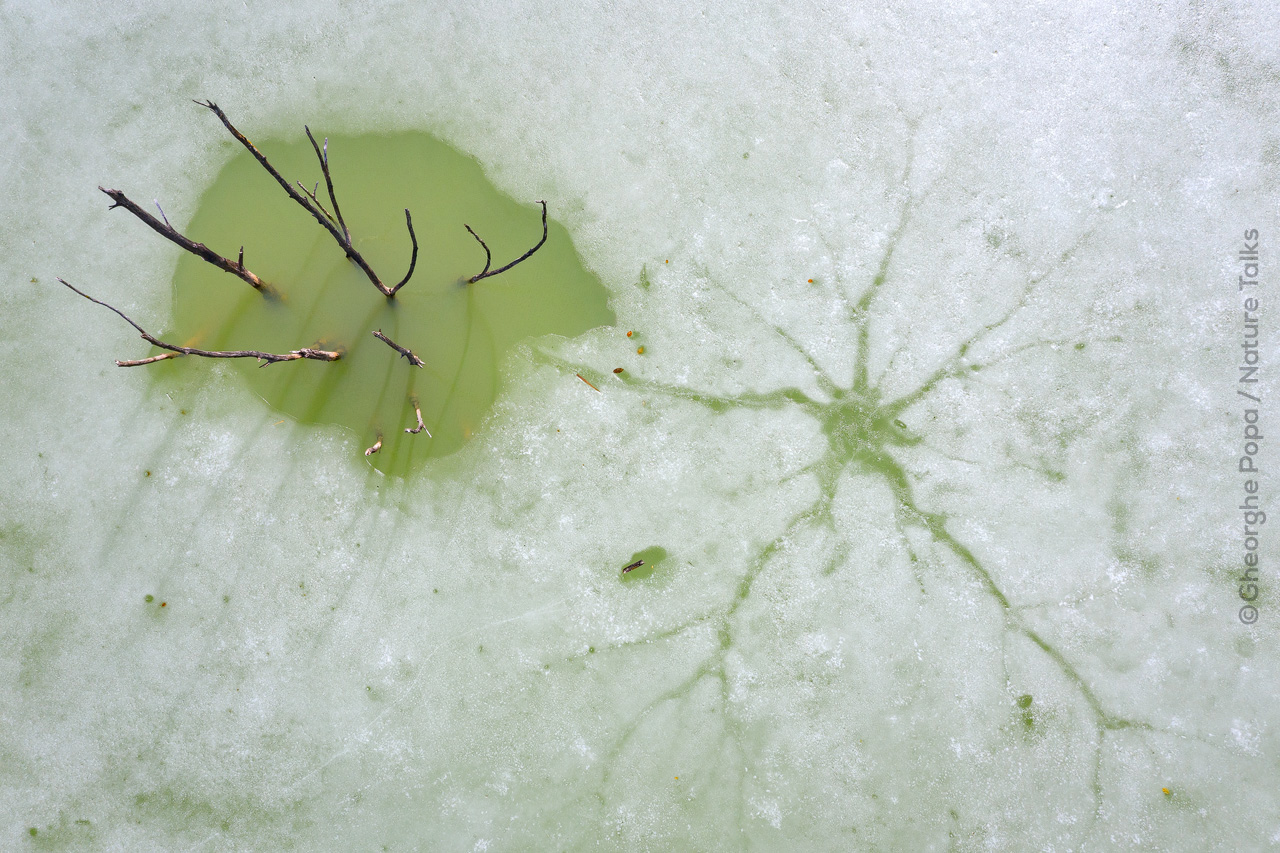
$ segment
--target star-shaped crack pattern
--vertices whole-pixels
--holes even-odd
[[[852,475],[879,479],[891,495],[895,532],[922,592],[927,592],[931,572],[950,572],[958,564],[998,612],[1007,685],[1008,663],[1012,638],[1025,641],[1047,660],[1078,698],[1092,727],[1091,778],[1083,783],[1093,790],[1093,814],[1076,825],[1077,836],[1086,837],[1103,812],[1102,767],[1106,737],[1119,731],[1162,732],[1158,727],[1115,711],[1085,664],[1063,649],[1061,641],[1033,624],[1027,606],[1015,601],[958,532],[952,517],[920,500],[907,450],[922,446],[957,460],[907,425],[910,413],[949,383],[982,384],[986,373],[1041,351],[1072,352],[1118,340],[1087,333],[1027,340],[1025,330],[989,346],[1024,314],[1038,288],[1065,274],[1076,255],[1094,239],[1096,226],[1084,229],[1074,243],[1043,269],[1033,269],[1013,246],[1005,255],[1018,260],[1024,271],[1021,293],[994,320],[978,328],[910,390],[892,396],[881,381],[907,349],[905,345],[888,359],[888,366],[874,376],[871,337],[876,301],[893,289],[895,252],[911,225],[913,210],[923,196],[919,191],[907,198],[868,285],[850,298],[839,275],[835,281],[856,350],[853,372],[841,382],[792,334],[703,271],[700,278],[753,317],[765,334],[776,336],[807,364],[812,374],[790,388],[728,395],[621,372],[609,386],[640,395],[696,404],[715,414],[744,409],[768,410],[797,409],[812,418],[826,438],[826,451],[789,477],[811,477],[818,487],[812,501],[785,521],[780,532],[753,554],[732,592],[712,609],[671,628],[591,652],[606,654],[701,633],[707,636],[705,657],[680,681],[639,704],[605,751],[598,796],[602,806],[633,740],[668,708],[675,718],[712,700],[722,733],[720,769],[737,768],[737,808],[740,826],[748,813],[769,819],[769,809],[753,804],[746,781],[754,762],[742,719],[735,715],[734,648],[754,629],[743,613],[763,572],[782,558],[800,536],[818,531],[831,543],[821,572],[828,576],[847,570],[850,546],[833,510],[842,479]],[[533,358],[556,367],[566,375],[604,376],[609,371],[538,349]],[[1030,694],[1011,698],[1026,730],[1038,725]],[[1045,464],[1012,460],[1051,480],[1063,475]],[[911,185],[911,164],[909,159],[901,183]],[[990,382],[998,394],[1012,392]]]

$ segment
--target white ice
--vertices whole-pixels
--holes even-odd
[[[1235,254],[1247,227],[1262,233],[1263,419],[1276,434],[1272,260],[1280,240],[1280,24],[1269,5],[1046,3],[1018,10],[982,4],[696,3],[10,3],[0,4],[0,357],[4,358],[0,447],[0,848],[97,850],[936,850],[1262,849],[1280,844],[1276,542],[1265,528],[1259,624],[1239,624],[1240,299]],[[473,444],[405,484],[369,471],[357,435],[284,423],[217,365],[191,365],[209,378],[169,397],[111,361],[146,349],[124,325],[56,285],[59,275],[164,330],[176,250],[105,204],[97,185],[129,187],[184,223],[235,146],[191,98],[214,98],[254,137],[422,128],[475,155],[505,193],[547,200],[612,294],[620,325],[570,341],[533,340],[508,363],[501,401]],[[605,374],[635,350],[621,330],[643,330],[648,351],[629,384],[592,391],[573,375],[582,366]],[[622,584],[619,568],[650,545],[671,553],[651,579]],[[898,401],[901,425],[858,431],[859,414]],[[1270,444],[1263,442],[1263,501],[1275,493]]]

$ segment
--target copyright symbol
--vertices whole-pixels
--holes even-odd
[[[1246,604],[1240,608],[1238,617],[1241,622],[1246,625],[1252,625],[1258,620],[1258,611],[1255,606]]]

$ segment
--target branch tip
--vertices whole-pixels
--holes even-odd
[[[543,200],[538,202],[542,208],[542,236],[538,243],[520,257],[508,264],[496,270],[489,271],[490,253],[486,243],[468,226],[464,226],[481,245],[486,250],[486,263],[482,272],[468,279],[468,284],[473,284],[485,278],[495,276],[507,271],[529,258],[546,242],[548,233],[547,220],[547,203]]]

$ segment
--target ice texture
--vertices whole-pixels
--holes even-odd
[[[1022,9],[938,4],[370,3],[6,3],[0,7],[0,301],[5,402],[0,418],[0,848],[90,850],[1243,850],[1280,846],[1276,545],[1264,534],[1259,623],[1239,624],[1240,297],[1236,256],[1245,229],[1260,230],[1265,278],[1278,234],[1280,23],[1267,3],[1171,4],[1158,13],[1100,3],[1045,3]],[[178,250],[106,207],[99,183],[157,199],[179,229],[236,147],[191,99],[212,98],[261,138],[424,130],[473,155],[511,198],[548,200],[589,268],[610,288],[619,325],[572,339],[535,338],[506,360],[498,404],[471,444],[402,481],[369,469],[351,432],[280,421],[224,367],[171,392],[111,363],[142,346],[131,331],[55,283],[61,275],[163,334]],[[1261,412],[1270,421],[1277,336],[1263,321]],[[639,553],[666,555],[635,581],[619,573]],[[1263,501],[1274,494],[1270,447],[1263,441]]]

